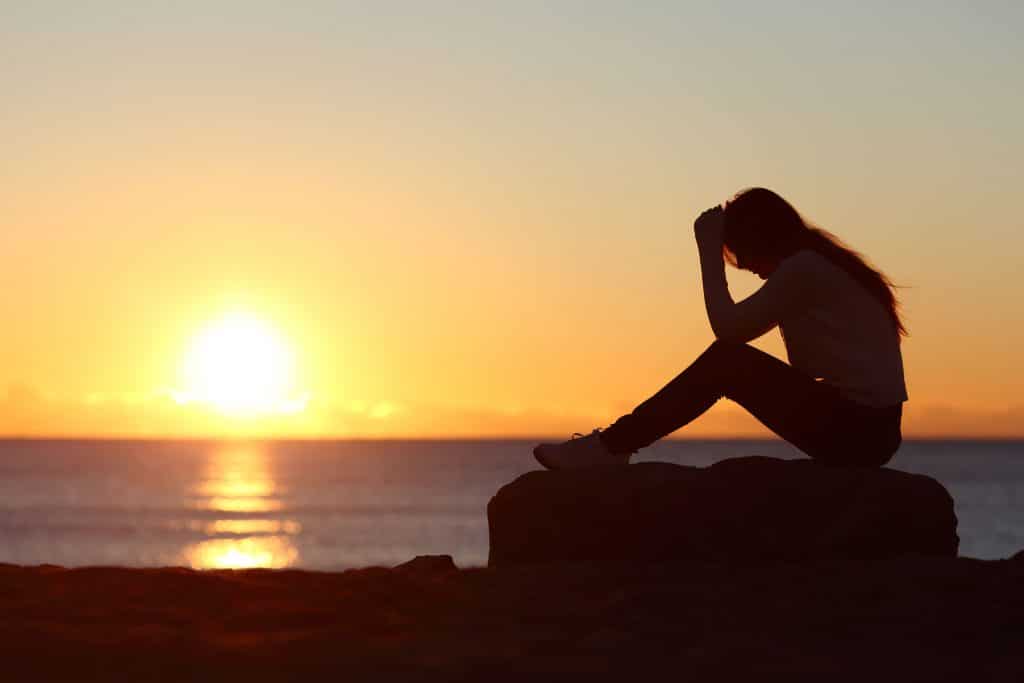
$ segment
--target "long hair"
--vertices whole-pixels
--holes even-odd
[[[749,259],[756,256],[778,262],[801,249],[810,249],[817,252],[845,271],[884,306],[900,336],[907,336],[908,332],[901,319],[899,302],[895,295],[896,285],[862,255],[848,246],[833,233],[809,223],[783,198],[771,190],[757,187],[741,191],[726,204],[724,211],[723,255],[726,261],[735,267],[740,267]]]

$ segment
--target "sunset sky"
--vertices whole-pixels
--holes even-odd
[[[904,436],[1024,436],[1024,320],[1022,180],[1024,176],[1023,4],[1016,2],[631,2],[242,2],[80,2],[6,4],[0,22],[1,162],[0,435],[195,436],[230,434],[315,437],[561,435],[607,425],[676,375],[713,340],[703,305],[692,221],[698,213],[750,185],[770,187],[867,256],[899,285],[910,336],[902,345],[909,398],[904,414]],[[770,434],[735,404],[723,401],[676,436],[749,436]],[[754,275],[729,270],[733,296],[740,299],[762,283]],[[754,344],[785,359],[777,330]]]

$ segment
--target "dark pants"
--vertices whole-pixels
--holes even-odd
[[[885,409],[867,406],[847,398],[836,388],[803,373],[784,362],[747,344],[714,341],[691,365],[655,394],[603,431],[600,438],[613,453],[630,453],[649,445],[694,420],[722,397],[727,397],[741,405],[767,427],[811,457],[827,465],[854,467],[882,466],[889,461],[901,443],[902,402]]]

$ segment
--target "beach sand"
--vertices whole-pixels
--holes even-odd
[[[758,566],[699,564],[604,567],[567,565],[455,570],[370,568],[336,573],[283,570],[196,571],[178,568],[146,569],[0,566],[0,651],[3,680],[135,681],[398,680],[622,680],[652,675],[682,680],[739,680],[786,675],[789,680],[863,681],[1020,680],[1024,677],[1024,561],[906,558],[899,560]]]

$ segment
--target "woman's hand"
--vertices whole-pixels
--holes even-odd
[[[714,249],[720,249],[722,244],[724,231],[724,209],[719,205],[706,210],[694,221],[694,230],[695,238],[699,246],[707,246]]]

